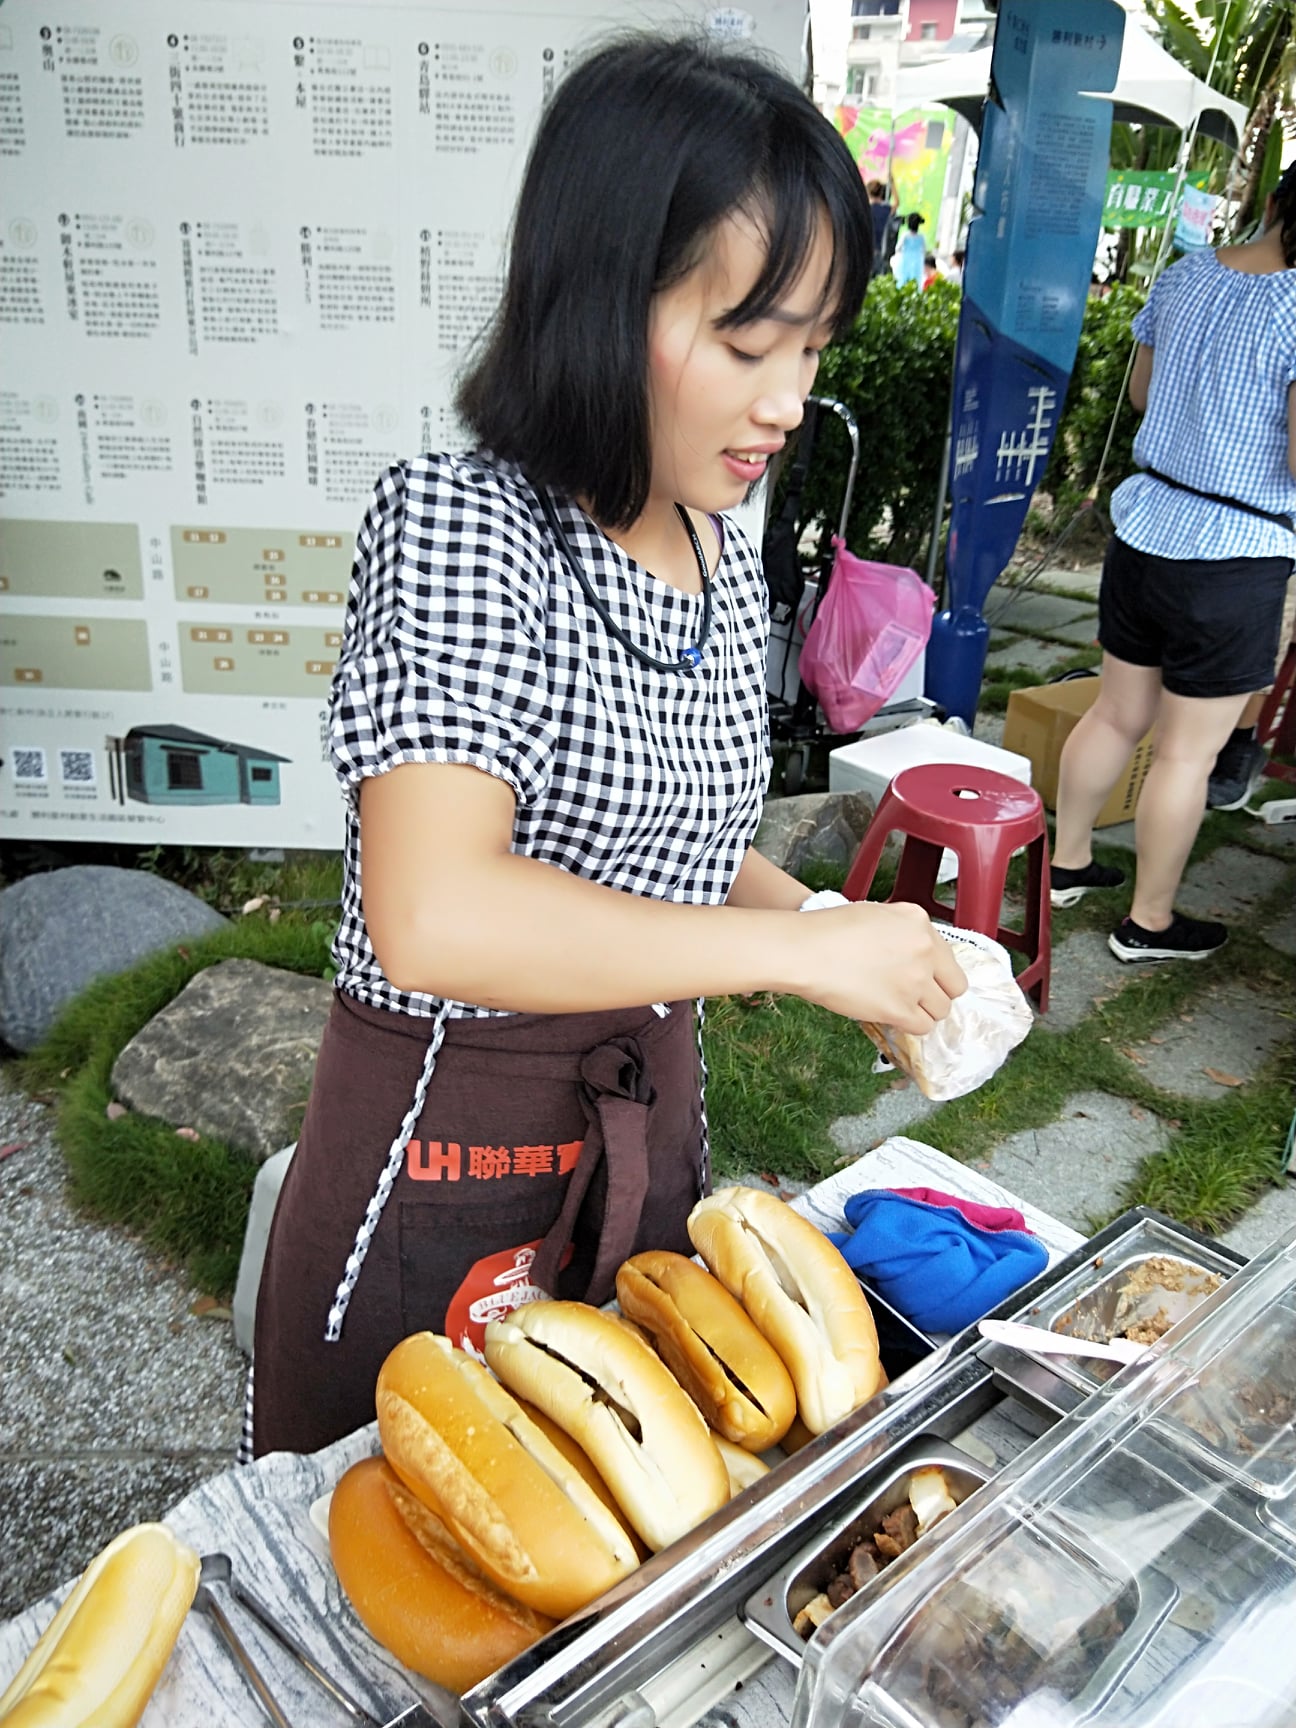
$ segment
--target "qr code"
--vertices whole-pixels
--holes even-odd
[[[24,784],[46,784],[48,777],[45,749],[34,747],[16,747],[13,752],[13,768],[15,781]]]
[[[60,753],[62,782],[66,785],[92,786],[96,783],[95,760],[92,750],[61,749]]]

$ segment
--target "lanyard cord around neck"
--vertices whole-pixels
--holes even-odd
[[[675,508],[689,536],[698,567],[704,604],[701,631],[697,644],[681,649],[677,661],[659,660],[649,655],[636,645],[616,623],[603,599],[594,588],[562,527],[552,500],[547,491],[537,489],[547,523],[564,558],[586,597],[610,635],[629,653],[642,664],[660,673],[678,674],[691,673],[700,666],[711,630],[713,605],[711,581],[708,573],[705,555],[692,521],[682,505],[676,504]]]

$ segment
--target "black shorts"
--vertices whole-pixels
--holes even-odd
[[[1099,640],[1104,650],[1128,664],[1161,669],[1163,687],[1173,694],[1194,698],[1220,698],[1262,690],[1272,682],[1278,650],[1285,591],[1294,564],[1287,558],[1244,558],[1225,560],[1176,560],[1133,549],[1113,534],[1106,550],[1099,599]]]

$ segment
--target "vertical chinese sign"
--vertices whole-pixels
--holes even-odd
[[[956,354],[950,480],[952,511],[946,562],[947,608],[935,621],[927,658],[926,693],[952,713],[973,720],[988,643],[988,627],[980,609],[1016,544],[1031,496],[1046,467],[1077,346],[1104,207],[1112,107],[1100,94],[1115,88],[1125,17],[1115,0],[1013,0],[1000,8],[982,135]]]

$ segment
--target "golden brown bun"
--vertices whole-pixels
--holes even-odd
[[[582,1445],[616,1497],[625,1515],[653,1551],[665,1548],[728,1501],[728,1474],[699,1410],[648,1345],[612,1316],[576,1302],[535,1302],[487,1325],[485,1345],[488,1362],[509,1386],[545,1411]]]
[[[873,1396],[883,1382],[876,1328],[861,1287],[837,1249],[811,1224],[775,1196],[750,1188],[732,1187],[704,1198],[695,1205],[688,1220],[689,1236],[705,1262],[746,1311],[783,1360],[795,1384],[799,1414],[812,1433],[821,1433]]]
[[[785,1365],[734,1298],[714,1276],[683,1255],[667,1251],[649,1251],[632,1257],[618,1270],[616,1282],[617,1298],[622,1311],[650,1334],[660,1356],[712,1426],[727,1440],[758,1453],[779,1441],[796,1414],[796,1393]]]
[[[501,1589],[535,1611],[561,1619],[579,1609],[637,1566],[639,1559],[627,1532],[581,1475],[480,1363],[429,1332],[404,1339],[386,1359],[375,1388],[379,1433],[388,1462],[410,1489],[444,1519],[459,1544]]]
[[[788,1430],[781,1443],[781,1448],[786,1454],[790,1455],[808,1444],[816,1437],[798,1416]]]
[[[0,1720],[6,1728],[133,1728],[142,1714],[167,1661],[199,1584],[200,1558],[160,1523],[140,1524],[119,1535],[91,1563],[55,1615],[0,1700]]]
[[[715,1442],[725,1464],[730,1484],[730,1497],[733,1498],[767,1473],[769,1468],[758,1456],[744,1448],[728,1441],[722,1436],[715,1436]]]
[[[410,1669],[458,1694],[469,1689],[531,1645],[554,1623],[507,1597],[469,1560],[440,1519],[400,1482],[383,1458],[369,1458],[349,1468],[334,1490],[329,1511],[329,1548],[338,1578],[358,1617],[374,1638]]]

